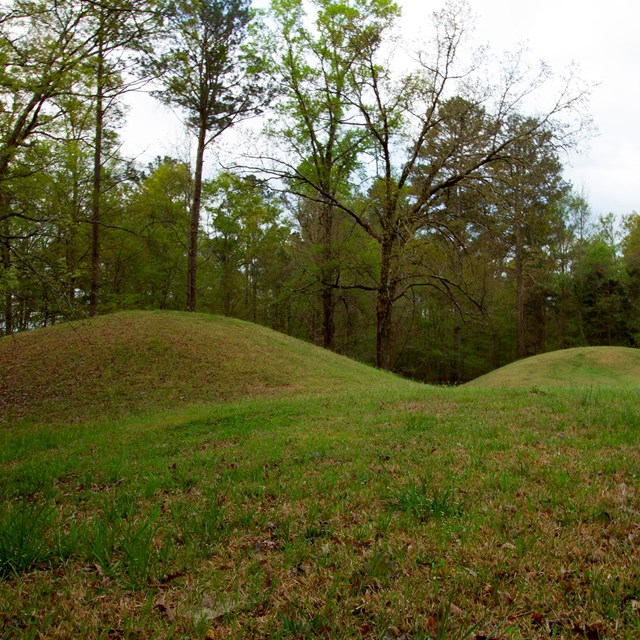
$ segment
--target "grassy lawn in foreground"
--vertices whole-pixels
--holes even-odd
[[[98,423],[27,425],[3,428],[0,455],[0,637],[5,638],[425,638],[640,638],[640,495],[638,490],[640,414],[637,389],[437,389],[386,379],[363,390],[245,400]]]

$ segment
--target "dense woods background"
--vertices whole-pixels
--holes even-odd
[[[116,0],[14,1],[0,4],[0,321],[5,334],[117,309],[183,309],[220,313],[258,322],[381,367],[430,382],[460,383],[520,357],[576,345],[636,345],[640,340],[640,215],[592,217],[588,202],[563,179],[563,154],[588,136],[587,91],[571,73],[562,79],[514,54],[499,61],[465,48],[468,6],[454,1],[435,14],[421,50],[410,51],[396,30],[399,8],[389,0],[273,0],[269,11],[256,15],[248,0]],[[145,89],[180,112],[194,143],[193,157],[159,157],[144,167],[123,156],[119,148],[127,93]],[[260,117],[261,133],[216,172],[206,171],[206,153],[240,121]]]

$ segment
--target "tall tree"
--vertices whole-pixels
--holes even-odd
[[[629,301],[631,312],[629,319],[629,329],[632,334],[635,347],[640,345],[640,215],[635,212],[625,218],[624,223],[624,235],[622,242],[623,259],[628,279],[628,287]]]
[[[280,222],[281,206],[261,181],[252,176],[241,176],[228,172],[223,172],[213,180],[204,182],[204,207],[208,214],[209,235],[206,248],[213,254],[219,276],[218,303],[214,308],[219,309],[226,315],[240,316],[257,322],[259,294],[268,287],[263,284],[266,263],[270,260],[276,262],[280,244],[285,242],[287,228]],[[273,289],[278,287],[269,282]]]
[[[580,327],[584,343],[591,345],[628,345],[632,343],[630,327],[630,307],[627,292],[625,266],[618,253],[617,233],[613,213],[599,218],[591,236],[587,240],[574,266],[574,284],[580,311]]]
[[[362,131],[349,125],[347,121],[352,111],[349,99],[349,80],[360,55],[358,39],[364,31],[381,33],[399,13],[396,3],[377,0],[352,0],[345,2],[334,0],[317,0],[313,1],[314,18],[311,25],[307,19],[308,5],[302,0],[276,0],[271,4],[274,19],[272,72],[274,82],[278,83],[283,98],[276,106],[277,120],[270,129],[285,145],[290,156],[289,164],[299,173],[321,188],[310,190],[302,180],[290,180],[289,187],[299,196],[317,203],[315,207],[308,207],[306,211],[317,211],[319,256],[318,278],[321,295],[323,347],[335,348],[335,289],[340,285],[340,274],[335,259],[333,245],[335,232],[336,198],[345,196],[350,190],[350,180],[358,166],[358,157],[367,141]]]
[[[144,51],[148,47],[149,39],[158,27],[159,13],[153,0],[112,0],[108,3],[100,2],[95,4],[93,11],[88,17],[96,34],[95,51],[90,63],[92,94],[94,109],[93,172],[91,210],[92,245],[91,254],[91,271],[89,301],[89,315],[94,315],[97,311],[100,273],[100,240],[103,169],[106,140],[105,132],[108,125],[108,117],[112,114],[118,117],[119,98],[124,94],[137,88],[140,82],[131,73],[134,60],[132,53]]]
[[[3,64],[0,74],[0,185],[8,179],[28,141],[42,132],[44,127],[64,115],[64,111],[53,104],[53,99],[70,93],[78,79],[81,66],[96,48],[96,32],[86,28],[87,6],[83,3],[25,2],[21,0],[13,3],[10,10],[0,9],[0,58]],[[0,215],[8,216],[4,206]],[[17,168],[14,173],[21,174]]]
[[[143,241],[144,249],[134,280],[141,304],[162,308],[183,309],[186,301],[184,282],[186,275],[185,257],[187,253],[186,241],[188,236],[190,203],[192,196],[193,180],[190,168],[187,163],[166,157],[156,159],[148,168],[148,174],[135,192],[131,204],[131,214],[135,221],[134,225]]]
[[[3,263],[8,270],[17,243],[34,235],[43,221],[37,212],[18,206],[15,195],[28,177],[49,163],[46,155],[37,156],[35,143],[43,139],[49,127],[65,115],[65,109],[55,100],[71,94],[81,73],[81,67],[95,46],[94,39],[95,33],[86,29],[87,7],[85,3],[54,3],[17,1],[0,7],[0,122],[0,240],[3,245]],[[10,333],[13,327],[12,292],[8,287],[5,297],[5,332]]]
[[[90,276],[87,284],[91,313],[96,309],[99,262],[99,240],[103,158],[109,135],[105,133],[107,111],[112,111],[124,83],[122,76],[127,70],[127,58],[123,54],[124,49],[142,43],[144,27],[153,15],[146,0],[118,0],[108,3],[83,0],[50,3],[14,0],[8,11],[0,14],[0,56],[5,64],[0,72],[0,216],[5,221],[0,232],[9,253],[17,234],[42,233],[56,212],[47,206],[48,218],[24,203],[30,199],[26,184],[36,172],[49,172],[52,164],[62,156],[50,144],[65,139],[71,120],[75,121],[72,128],[82,129],[82,136],[69,141],[68,150],[76,143],[92,149],[93,161],[93,194],[88,205],[92,230],[92,257],[89,267]],[[95,116],[92,141],[86,135],[90,104]],[[16,226],[17,219],[23,220],[19,231]]]
[[[515,141],[534,134],[543,125],[551,129],[558,143],[572,129],[556,126],[562,115],[574,109],[584,97],[584,92],[565,87],[560,96],[530,127],[514,131],[508,127],[509,118],[523,108],[524,100],[545,81],[545,75],[527,76],[520,67],[517,58],[505,72],[502,86],[497,89],[486,85],[469,70],[460,69],[458,59],[465,32],[465,2],[454,2],[436,16],[435,53],[431,56],[418,55],[419,64],[413,73],[400,76],[389,59],[389,43],[385,41],[386,29],[357,28],[355,23],[351,41],[358,51],[345,92],[352,110],[346,121],[366,134],[368,140],[362,160],[370,170],[364,177],[369,185],[367,197],[355,199],[333,194],[314,176],[281,163],[289,173],[354,220],[379,246],[379,269],[374,282],[367,285],[376,294],[376,361],[379,367],[388,368],[392,365],[393,319],[394,306],[412,288],[419,285],[416,270],[407,270],[407,257],[419,237],[427,247],[430,234],[448,235],[448,224],[441,216],[449,193],[460,185],[486,182],[487,166],[504,159]],[[424,277],[452,294],[456,284],[446,282],[433,270]],[[359,2],[352,11],[363,10]],[[390,3],[379,0],[380,7]]]
[[[185,113],[187,126],[196,137],[197,143],[188,245],[187,310],[196,310],[198,249],[205,150],[222,134],[239,121],[259,113],[265,100],[265,92],[256,75],[256,59],[242,47],[248,40],[250,23],[253,16],[249,0],[169,0],[166,9],[166,30],[159,54],[151,58],[148,65],[164,87],[155,93],[166,103],[180,108]]]
[[[498,242],[503,245],[514,275],[517,356],[521,358],[532,354],[527,338],[527,316],[526,311],[527,293],[531,299],[538,297],[536,308],[540,333],[533,352],[540,352],[544,347],[544,322],[545,310],[541,305],[543,281],[554,269],[554,265],[550,265],[549,247],[553,237],[564,223],[559,205],[568,192],[569,186],[562,178],[563,168],[555,149],[553,132],[537,124],[534,120],[514,115],[507,126],[514,131],[514,141],[508,146],[504,161],[493,163],[490,173],[497,210],[495,225],[498,229],[499,237]],[[524,136],[517,135],[517,131],[523,129],[531,132]]]

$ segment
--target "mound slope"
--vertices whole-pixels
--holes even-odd
[[[362,364],[260,326],[224,317],[176,312],[124,312],[69,324],[62,324],[0,339],[0,424],[24,418],[40,421],[72,421],[131,414],[152,410],[264,395],[323,392],[390,381],[396,378]]]
[[[599,386],[640,385],[640,350],[623,347],[582,347],[556,351],[531,357],[512,363],[469,382],[467,386],[488,387],[566,386]]]

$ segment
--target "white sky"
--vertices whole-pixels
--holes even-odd
[[[468,0],[478,19],[475,36],[478,41],[487,43],[495,53],[517,48],[519,44],[526,44],[533,60],[543,59],[549,63],[555,72],[560,73],[573,62],[578,63],[582,78],[590,84],[598,84],[593,91],[589,110],[598,132],[580,155],[572,155],[565,174],[578,191],[584,191],[595,215],[612,212],[618,215],[640,211],[640,58],[640,2],[631,0]],[[431,10],[431,0],[399,0],[404,9],[405,18],[413,24]]]
[[[569,157],[566,175],[578,191],[584,192],[595,215],[611,212],[621,215],[640,210],[640,40],[640,4],[634,0],[513,0],[468,0],[477,17],[475,39],[490,46],[494,55],[526,44],[532,63],[542,58],[560,75],[573,61],[579,65],[582,78],[590,84],[597,84],[593,91],[589,110],[598,132],[580,154]],[[149,160],[158,155],[186,155],[187,139],[182,129],[168,111],[148,98],[136,97],[129,115],[123,152]],[[427,24],[432,11],[440,7],[442,3],[429,0],[400,0],[407,30],[416,30],[416,25]],[[257,5],[265,6],[266,0],[254,0]]]

